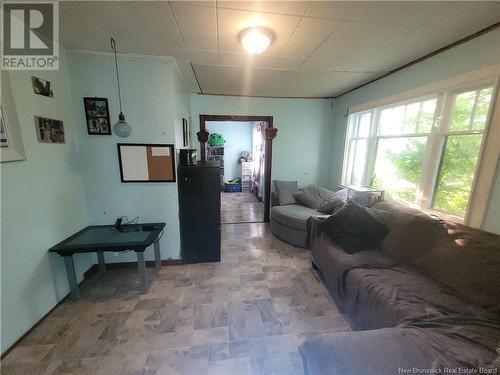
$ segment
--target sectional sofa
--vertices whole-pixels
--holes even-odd
[[[323,334],[309,338],[299,347],[307,374],[350,375],[434,374],[454,373],[459,374],[498,374],[500,366],[500,236],[442,220],[419,211],[386,201],[377,203],[373,207],[391,212],[392,217],[388,224],[389,232],[381,245],[351,254],[339,247],[336,242],[321,229],[321,218],[311,218],[310,245],[313,264],[319,271],[328,289],[340,308],[351,321],[355,331]]]

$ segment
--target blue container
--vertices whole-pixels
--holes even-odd
[[[241,192],[242,190],[242,184],[240,181],[239,183],[233,184],[228,183],[224,183],[224,191],[227,192]]]

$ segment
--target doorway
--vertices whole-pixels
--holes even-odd
[[[206,141],[202,142],[203,137],[200,137],[201,160],[218,160],[221,164],[221,220],[222,224],[239,223],[269,222],[272,145],[272,140],[267,137],[268,129],[273,127],[272,116],[238,116],[216,115],[200,115],[200,134],[205,134]]]

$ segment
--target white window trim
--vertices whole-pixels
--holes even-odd
[[[469,204],[464,219],[447,213],[436,210],[431,207],[432,202],[419,200],[418,205],[425,211],[478,228],[483,226],[487,212],[500,155],[500,97],[499,93],[500,77],[500,64],[488,67],[454,77],[399,94],[350,107],[347,114],[348,118],[345,140],[345,148],[349,142],[348,131],[350,124],[350,115],[371,112],[371,131],[378,131],[377,127],[373,126],[373,122],[378,120],[380,112],[383,108],[395,105],[402,105],[432,97],[437,97],[435,121],[431,133],[439,131],[439,134],[428,134],[432,149],[427,153],[423,163],[422,180],[419,185],[423,197],[431,198],[434,192],[430,192],[431,186],[434,190],[437,173],[438,163],[431,163],[431,158],[437,156],[442,148],[441,144],[443,137],[448,131],[438,125],[443,121],[449,123],[449,113],[443,113],[446,108],[450,108],[449,103],[455,92],[475,89],[489,85],[493,85],[493,94],[490,109],[483,133],[483,138],[470,196]],[[374,161],[372,153],[375,148],[368,145],[367,159],[363,179],[364,184],[368,184],[368,179],[373,166],[367,164]],[[346,177],[348,157],[348,149],[344,148],[342,183],[346,183]],[[369,142],[375,140],[370,133]]]

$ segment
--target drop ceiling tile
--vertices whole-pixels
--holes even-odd
[[[298,57],[280,56],[279,55],[274,62],[274,67],[280,69],[294,70],[298,70],[301,65],[303,64],[306,59],[307,58]]]
[[[221,1],[217,4],[219,8],[235,9],[259,12],[267,12],[288,15],[292,15],[303,16],[311,3],[311,1]]]
[[[178,2],[170,4],[176,21],[181,31],[214,32],[217,30],[216,23],[216,9],[211,7],[197,6],[190,5],[189,2]]]
[[[370,35],[371,32],[376,29],[377,25],[374,24],[351,22],[344,21],[339,24],[331,35],[310,57],[317,58],[327,59],[331,62],[344,54],[349,50],[355,48],[361,42]]]
[[[217,64],[218,62],[218,52],[216,51],[202,50],[187,50],[188,54],[192,63],[199,64]]]
[[[168,2],[164,1],[122,1],[123,5],[128,13],[134,20],[141,30],[151,30],[166,29],[176,27]]]
[[[416,27],[421,26],[427,22],[432,15],[439,13],[441,13],[442,6],[440,1],[408,1],[403,3],[395,2],[390,16],[383,22],[388,25],[405,26],[414,26]],[[447,17],[442,14],[441,16]]]
[[[300,23],[297,29],[281,54],[282,56],[303,57],[309,57],[313,51],[320,46],[323,42],[331,33],[334,30],[338,23],[337,21],[327,19],[311,18],[305,17]]]
[[[436,11],[425,23],[426,26],[437,29],[450,31],[467,30],[469,35],[481,29],[500,21],[500,2],[494,2],[490,1],[486,2],[481,1],[479,2],[470,1],[466,2],[440,3],[440,11]]]
[[[319,74],[315,72],[302,72],[282,70],[262,69],[254,69],[248,72],[245,67],[226,67],[202,65],[194,65],[204,93],[234,94],[241,95],[268,96],[319,97],[330,97],[352,85],[365,80],[372,76],[371,74],[357,73],[343,73],[327,72]]]
[[[191,1],[189,1],[191,0],[183,0],[179,1],[170,1],[171,4],[181,4],[193,6],[210,7],[215,8],[216,6],[216,1],[214,0]],[[157,0],[152,0],[155,1],[159,1]]]
[[[85,15],[93,20],[105,31],[116,30],[116,28],[120,28],[137,29],[137,25],[126,10],[121,1],[80,1],[78,3],[81,10],[81,15]]]
[[[359,6],[360,1],[314,1],[308,11],[306,15],[308,17],[317,17],[328,18],[338,20],[345,20],[348,14],[350,14],[355,8]]]
[[[359,22],[382,23],[388,19],[396,10],[397,5],[401,3],[396,1],[363,1],[347,15],[345,19],[347,20]]]
[[[294,16],[279,15],[270,13],[259,13],[246,11],[227,9],[219,9],[218,14],[219,18],[218,22],[219,32],[219,48],[224,51],[238,52],[242,52],[243,49],[238,39],[238,34],[244,29],[250,27],[257,26],[269,28],[274,34],[274,39],[266,53],[273,55],[279,54],[287,42],[300,21],[300,17]]]
[[[154,46],[174,49],[179,48],[184,48],[179,32],[176,28],[169,28],[171,29],[153,30],[143,30],[141,33],[146,41]]]
[[[328,71],[332,63],[333,62],[328,59],[322,58],[316,58],[310,57],[305,60],[299,67],[300,70],[307,71]]]
[[[182,31],[181,35],[187,49],[215,50],[219,49],[218,48],[217,35],[215,32],[211,33],[207,32],[201,33],[203,32],[187,31]]]
[[[266,68],[272,68],[276,59],[276,56],[264,55],[251,55],[244,53],[238,53],[221,51],[219,55],[220,57],[220,65],[237,66],[257,67]]]
[[[408,34],[412,33],[413,29],[408,27],[380,25],[378,26],[363,38],[355,47],[348,50],[344,54],[339,56],[334,60],[331,68],[342,70],[347,70],[357,65],[371,56],[377,54],[383,49],[388,48]],[[404,43],[400,48],[405,48]],[[407,43],[406,48],[411,48]]]

